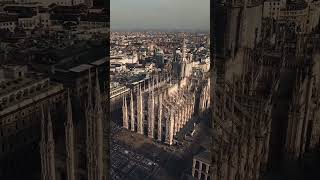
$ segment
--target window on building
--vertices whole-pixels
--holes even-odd
[[[199,175],[197,170],[195,170],[194,177],[196,177],[197,179],[198,175]]]
[[[198,169],[199,169],[200,164],[199,161],[196,161],[195,168]]]
[[[61,172],[60,177],[61,175],[60,179],[62,180],[66,180],[67,179],[66,174],[65,172]]]
[[[202,166],[202,171],[205,172],[206,172],[207,165],[203,163]]]
[[[204,173],[201,173],[201,175],[200,180],[206,180],[206,177]]]

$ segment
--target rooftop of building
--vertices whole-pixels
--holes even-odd
[[[290,11],[299,10],[303,10],[307,8],[308,7],[308,3],[304,0],[289,0],[288,2],[287,0],[286,9]]]
[[[16,109],[29,104],[33,102],[41,99],[49,95],[63,90],[63,86],[60,84],[54,82],[50,82],[49,78],[45,75],[29,71],[24,66],[20,66],[10,65],[8,66],[0,66],[2,81],[0,79],[0,116],[4,115]]]
[[[69,71],[74,72],[81,72],[89,70],[92,66],[93,65],[86,64],[82,64],[80,65],[69,69]]]
[[[281,0],[266,0],[265,3],[270,2],[281,2]]]
[[[0,82],[0,97],[5,96],[5,95],[29,85],[39,81],[45,78],[42,76],[34,73],[28,72],[26,72],[26,70],[25,66],[15,65],[8,65],[4,66],[0,66],[0,79],[2,79],[2,82]],[[18,75],[17,76],[14,74],[18,73]]]
[[[67,14],[65,13],[72,14],[79,14],[86,11],[87,7],[86,9],[85,5],[68,6],[60,6],[56,5],[52,5],[48,7],[52,8],[50,10],[51,13],[60,13]]]
[[[105,46],[101,45],[103,46],[94,47],[88,46],[81,47],[82,50],[80,52],[80,50],[74,53],[68,53],[65,49],[65,54],[67,54],[68,55],[63,58],[60,58],[61,60],[57,65],[56,67],[62,69],[68,69],[73,67],[76,65],[84,64],[93,62],[94,60],[96,64],[93,65],[98,65],[104,62],[103,57],[104,59],[107,55],[105,51]],[[70,51],[72,49],[71,47]]]
[[[108,14],[100,13],[89,13],[85,15],[81,15],[80,20],[80,21],[84,21],[99,22],[108,22],[109,20],[108,16],[106,15]]]
[[[211,164],[211,155],[210,151],[206,150],[203,151],[198,154],[194,156],[194,159],[198,160],[202,162],[204,162],[210,164]]]
[[[0,22],[12,22],[17,21],[18,18],[16,17],[18,16],[6,14],[0,14]]]

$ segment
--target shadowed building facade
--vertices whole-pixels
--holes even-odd
[[[104,63],[92,62],[92,65],[83,66],[65,71],[60,70],[67,76],[63,76],[64,80],[59,81],[59,70],[56,72],[55,81],[53,81],[45,75],[42,75],[31,72],[22,66],[6,66],[1,69],[1,73],[5,79],[1,82],[3,87],[1,93],[1,136],[0,140],[1,144],[1,170],[0,177],[6,179],[18,179],[22,176],[29,177],[33,179],[62,179],[103,179],[107,178],[107,162],[108,142],[107,135],[108,129],[105,113],[106,109],[110,107],[106,105],[108,99],[103,91],[105,83],[99,79],[105,79],[101,70],[105,70]],[[28,166],[22,166],[27,162],[35,162]],[[15,147],[11,142],[16,142]],[[68,76],[73,78],[68,80]],[[23,155],[18,154],[23,151]]]
[[[319,85],[318,81],[319,77],[318,54],[319,50],[315,45],[317,32],[306,34],[298,33],[288,25],[279,23],[276,30],[269,30],[273,26],[270,21],[263,19],[260,12],[254,11],[252,15],[260,23],[249,25],[248,12],[252,8],[260,6],[258,2],[244,1],[238,5],[241,11],[238,23],[240,28],[233,28],[229,26],[233,24],[234,2],[227,1],[223,3],[215,1],[214,5],[217,10],[215,16],[213,56],[214,67],[212,71],[212,110],[213,114],[212,129],[212,169],[211,174],[213,179],[258,179],[269,170],[288,161],[301,161],[307,152],[318,151],[319,139],[319,129],[317,124],[320,120],[318,113],[319,109],[318,103]],[[232,31],[225,31],[219,26],[220,18],[225,19],[225,27],[230,28],[238,34],[245,34],[251,28],[263,22],[264,26],[258,25],[259,38],[250,45],[250,37],[238,45],[237,51],[233,51],[231,47],[227,42],[236,43],[237,39],[232,38]],[[274,36],[278,37],[275,43],[269,40]],[[224,11],[223,17],[217,16]]]

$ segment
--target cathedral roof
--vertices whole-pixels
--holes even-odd
[[[211,155],[210,151],[206,150],[196,155],[194,158],[202,162],[204,162],[210,164],[211,162]]]

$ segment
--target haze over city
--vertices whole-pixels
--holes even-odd
[[[166,30],[170,31],[179,30],[186,30],[190,31],[199,30],[205,31],[209,30],[210,14],[210,0],[200,0],[196,1],[192,0],[123,0],[111,0],[110,5],[111,9],[110,16],[111,16],[110,25],[112,30]]]

